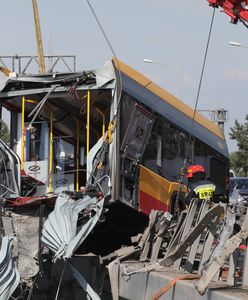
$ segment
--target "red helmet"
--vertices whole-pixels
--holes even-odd
[[[192,165],[188,167],[187,170],[187,178],[192,178],[195,172],[196,173],[198,172],[205,173],[205,169],[200,165]]]

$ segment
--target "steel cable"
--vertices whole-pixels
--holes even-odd
[[[209,46],[212,30],[214,19],[215,13],[215,9],[214,7],[213,12],[210,27],[208,37],[205,51],[202,68],[197,93],[194,109],[193,115],[190,128],[190,132],[186,150],[186,156],[184,162],[184,168],[185,166],[188,155],[190,143],[190,141],[192,137],[192,130],[194,125],[197,108],[199,100],[199,97],[201,89],[203,77],[204,74],[207,57]]]
[[[186,153],[182,169],[181,169],[179,177],[179,190],[177,194],[176,202],[178,202],[178,201],[182,187],[184,177],[186,174],[186,164],[189,152],[191,140],[192,138],[192,130],[194,126],[196,113],[201,89],[203,77],[205,69],[210,40],[212,32],[213,25],[215,14],[215,8],[213,8],[213,12],[210,25],[207,42],[202,66],[200,78],[198,86],[197,94],[195,102],[193,114],[189,131],[189,135],[187,144],[186,149]]]

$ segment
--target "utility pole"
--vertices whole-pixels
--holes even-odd
[[[39,16],[37,1],[36,0],[32,0],[33,5],[34,19],[36,31],[37,50],[38,54],[39,73],[43,74],[46,73],[45,66],[44,56],[42,39],[41,32]]]

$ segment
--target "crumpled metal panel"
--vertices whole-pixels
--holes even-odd
[[[0,252],[0,300],[5,300],[9,299],[9,298],[14,291],[18,285],[20,280],[20,276],[18,271],[13,262],[12,255],[12,243],[13,237],[7,235],[2,238],[2,242]]]
[[[43,226],[42,235],[41,239],[44,245],[54,253],[54,260],[61,258],[66,259],[72,256],[72,255],[85,239],[96,224],[101,214],[103,208],[104,198],[100,201],[95,197],[91,198],[88,194],[84,198],[74,201],[69,195],[62,193],[57,198],[54,210],[50,213]],[[81,225],[77,226],[80,211],[82,215]]]
[[[91,82],[91,88],[100,88],[104,86],[108,85],[113,87],[113,82],[115,78],[115,73],[111,61],[107,61],[104,66],[95,70],[91,70],[80,72],[59,73],[53,74],[39,75],[35,75],[15,74],[16,76],[9,77],[4,75],[0,75],[0,91],[1,93],[0,98],[2,98],[5,93],[8,93],[8,96],[16,96],[23,95],[23,89],[18,88],[20,83],[24,84],[28,83],[28,88],[25,90],[40,90],[41,88],[46,89],[46,88],[50,89],[49,85],[60,84],[62,90],[67,91],[69,86],[64,86],[65,82],[69,84],[75,82],[80,78],[84,78],[87,73],[93,76],[92,78],[95,78],[96,82],[92,85]],[[77,89],[85,88],[84,82],[78,85]]]

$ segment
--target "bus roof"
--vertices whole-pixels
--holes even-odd
[[[189,106],[153,82],[148,78],[121,61],[114,58],[113,59],[114,66],[121,72],[122,90],[133,96],[138,100],[159,113],[176,125],[182,128],[187,132],[191,132],[193,136],[200,139],[213,148],[224,155],[229,156],[224,134],[221,128],[197,112],[196,111],[194,121],[192,124],[192,119],[195,111]]]

